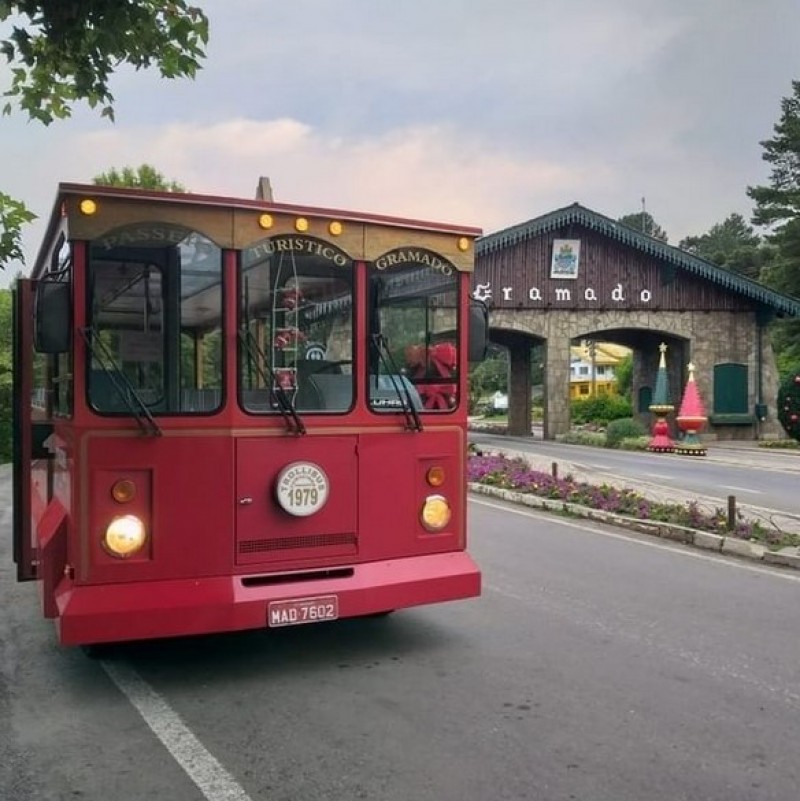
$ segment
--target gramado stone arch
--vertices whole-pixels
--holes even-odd
[[[783,436],[776,412],[778,375],[768,333],[769,324],[777,318],[800,316],[800,302],[638,232],[576,204],[482,238],[477,243],[473,293],[490,307],[491,341],[508,348],[510,360],[509,395],[509,433],[529,436],[531,405],[530,362],[534,345],[543,344],[544,406],[544,437],[549,440],[569,430],[570,346],[580,339],[612,342],[631,348],[633,355],[632,393],[634,412],[648,427],[653,419],[647,408],[659,361],[659,344],[665,343],[670,400],[678,410],[691,361],[695,366],[695,379],[709,418],[704,435],[711,439],[753,439]]]

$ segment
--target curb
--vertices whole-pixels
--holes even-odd
[[[716,534],[659,521],[640,520],[564,501],[548,499],[526,493],[468,481],[469,492],[498,498],[516,504],[552,512],[560,513],[608,524],[705,550],[776,566],[780,566],[800,570],[800,547],[787,547],[774,552],[764,546],[750,541]]]

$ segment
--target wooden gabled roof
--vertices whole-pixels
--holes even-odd
[[[476,243],[476,257],[495,252],[539,236],[560,230],[570,225],[578,225],[606,236],[622,244],[627,245],[686,272],[718,285],[729,291],[740,294],[769,308],[778,316],[800,317],[800,300],[777,292],[754,280],[747,278],[641,232],[585,207],[577,203],[568,206],[519,224],[479,238]]]

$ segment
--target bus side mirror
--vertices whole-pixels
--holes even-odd
[[[47,354],[57,354],[69,351],[71,340],[71,288],[69,283],[46,281],[42,281],[36,284],[33,317],[33,333],[34,347],[37,352]]]
[[[485,303],[476,299],[471,298],[469,312],[468,362],[475,363],[483,361],[486,356],[488,345],[488,330],[489,326],[488,315],[488,309]]]

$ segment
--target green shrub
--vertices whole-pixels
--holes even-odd
[[[790,439],[783,439],[779,440],[776,439],[772,440],[763,440],[758,443],[758,447],[768,449],[800,449],[800,442]]]
[[[777,399],[778,419],[787,434],[796,441],[800,442],[800,370],[785,379],[780,386]]]
[[[573,400],[570,405],[571,422],[575,425],[591,423],[604,426],[613,420],[632,417],[632,407],[630,401],[618,395],[604,395]]]
[[[606,442],[605,434],[602,432],[573,430],[557,437],[557,441],[568,444],[586,445],[596,447],[604,447]]]
[[[645,435],[646,431],[643,425],[637,420],[631,417],[613,419],[607,426],[606,435],[606,446],[612,448],[618,448],[623,439],[631,439],[641,437]]]
[[[617,447],[622,450],[633,451],[646,451],[651,438],[646,435],[642,436],[634,437],[627,437],[622,439]]]

